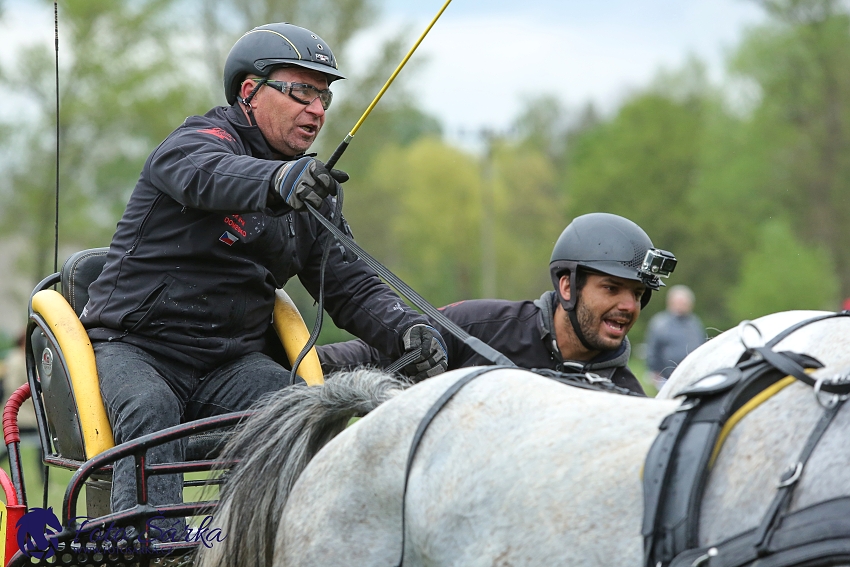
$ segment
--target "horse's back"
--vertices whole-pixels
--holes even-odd
[[[640,557],[640,468],[662,418],[675,407],[675,403],[580,390],[523,371],[508,369],[486,373],[461,390],[433,420],[418,450],[409,479],[406,520],[408,527],[405,565],[460,565],[619,564],[616,559]],[[281,565],[330,565],[344,556],[348,564],[385,565],[397,560],[401,549],[401,499],[405,465],[413,434],[425,412],[452,383],[471,370],[463,369],[427,381],[390,400],[335,439],[314,458],[295,487],[287,508],[279,542]],[[617,546],[611,547],[611,532],[619,534]]]

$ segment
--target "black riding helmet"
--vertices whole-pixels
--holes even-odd
[[[227,57],[224,69],[224,88],[228,104],[233,104],[237,99],[241,84],[247,74],[252,74],[266,78],[274,68],[285,66],[296,66],[320,72],[326,75],[329,84],[335,80],[346,78],[337,68],[337,62],[330,48],[319,36],[304,28],[287,23],[271,23],[254,28],[245,34],[234,44]]]
[[[671,253],[654,248],[649,236],[635,223],[623,217],[606,213],[592,213],[577,217],[566,227],[555,244],[550,262],[550,274],[561,304],[568,313],[578,337],[587,348],[591,348],[586,342],[578,326],[574,311],[577,303],[576,274],[579,268],[644,283],[647,288],[641,299],[641,308],[647,307],[652,291],[664,286],[659,276],[667,277],[676,266],[676,259]],[[566,300],[559,292],[559,280],[567,272],[570,277],[570,299]]]

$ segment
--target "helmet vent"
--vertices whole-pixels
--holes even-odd
[[[634,252],[632,260],[623,263],[628,267],[637,269],[641,268],[645,254],[645,250],[640,249],[632,242]]]

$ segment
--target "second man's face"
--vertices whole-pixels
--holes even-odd
[[[252,101],[254,119],[267,141],[276,150],[288,158],[304,153],[310,148],[323,125],[325,118],[325,112],[318,98],[306,105],[301,103],[284,93],[267,86],[262,86]],[[319,90],[328,89],[327,79],[322,73],[295,67],[274,70],[271,74],[269,80],[309,84]]]
[[[641,308],[640,300],[646,288],[641,282],[607,275],[590,273],[587,277],[587,282],[580,294],[576,312],[580,327],[588,343],[597,350],[604,351],[618,349],[639,315]]]

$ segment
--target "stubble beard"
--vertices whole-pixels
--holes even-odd
[[[579,297],[576,307],[576,315],[579,325],[580,330],[586,342],[593,350],[606,351],[612,351],[618,349],[621,345],[623,341],[617,341],[615,345],[611,345],[611,341],[607,341],[600,337],[599,330],[602,323],[602,317],[596,315],[586,306],[581,297]]]

